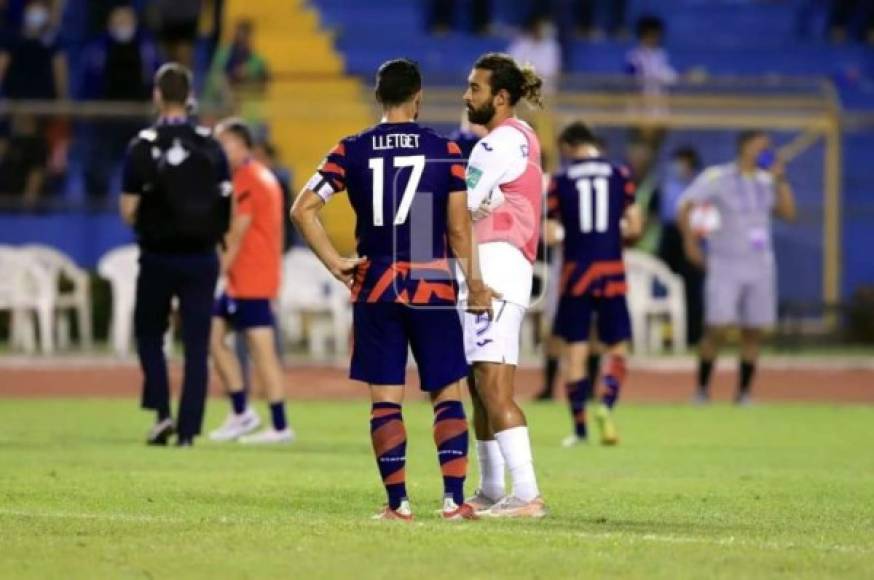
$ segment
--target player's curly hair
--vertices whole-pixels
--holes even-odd
[[[536,73],[533,66],[527,64],[521,66],[509,55],[502,53],[487,53],[479,58],[474,65],[474,68],[491,71],[490,85],[493,94],[504,89],[509,95],[511,105],[516,105],[522,98],[533,107],[543,108],[543,102],[542,91],[543,81]]]

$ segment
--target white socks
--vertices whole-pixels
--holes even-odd
[[[496,440],[481,441],[477,440],[476,445],[480,471],[480,488],[481,492],[491,499],[496,500],[503,498],[505,495],[505,480],[504,471],[505,463],[500,446]]]
[[[534,470],[528,429],[525,425],[501,431],[495,434],[496,440],[510,473],[513,487],[513,495],[523,501],[529,502],[539,496],[539,491]],[[486,495],[492,496],[486,491]]]

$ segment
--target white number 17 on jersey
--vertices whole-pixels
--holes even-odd
[[[400,225],[405,222],[409,214],[414,196],[418,188],[425,166],[425,155],[417,155],[413,156],[400,156],[392,158],[394,168],[412,167],[412,171],[405,188],[393,224]],[[373,226],[384,226],[383,213],[384,183],[384,158],[370,158],[369,164],[372,174],[373,216]]]
[[[608,230],[609,202],[609,182],[607,178],[601,177],[583,178],[576,181],[576,186],[580,196],[579,205],[580,228],[583,233],[591,233],[593,230],[598,233],[603,233]]]

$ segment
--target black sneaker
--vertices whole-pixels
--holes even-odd
[[[171,417],[158,422],[152,427],[147,436],[147,445],[154,446],[166,446],[170,437],[175,433],[175,426]]]
[[[176,447],[193,447],[193,437],[179,436],[176,443]]]

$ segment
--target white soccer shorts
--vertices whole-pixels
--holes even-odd
[[[494,300],[493,305],[494,318],[490,320],[486,314],[475,315],[461,310],[461,316],[464,335],[466,357],[470,364],[477,362],[491,362],[514,365],[518,365],[521,329],[526,309],[520,305],[502,300]]]

